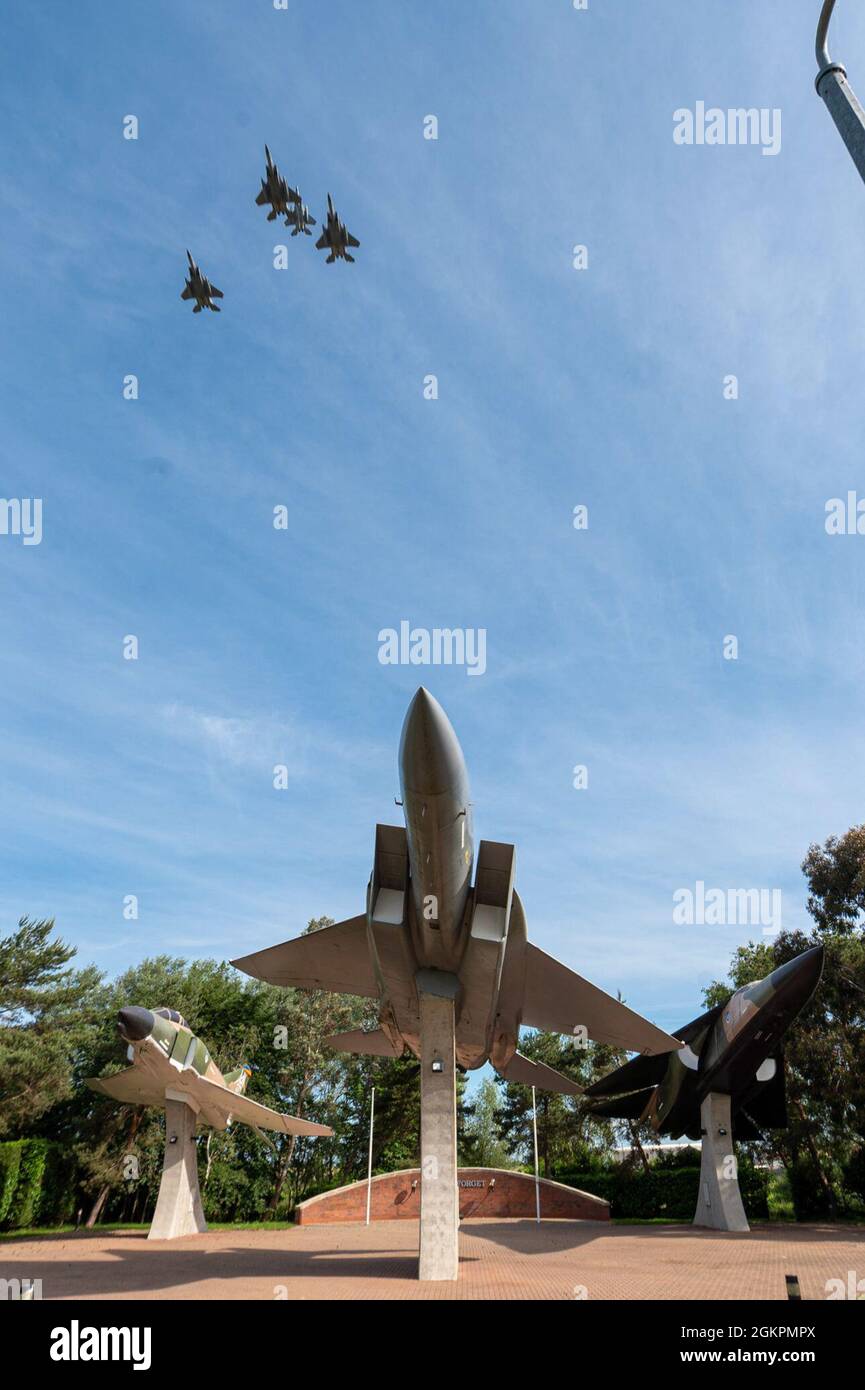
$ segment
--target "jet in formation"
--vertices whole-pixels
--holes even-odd
[[[801,954],[760,980],[738,990],[727,1000],[675,1032],[685,1046],[668,1056],[636,1057],[587,1089],[587,1096],[598,1099],[590,1106],[593,1114],[650,1124],[659,1135],[701,1139],[701,1103],[710,1092],[730,1096],[734,1140],[759,1139],[764,1128],[786,1128],[787,1120],[782,1037],[813,996],[822,974],[824,950],[821,944]]]
[[[224,1131],[232,1121],[240,1121],[257,1130],[268,1130],[298,1135],[329,1136],[334,1132],[329,1127],[278,1113],[244,1095],[252,1070],[247,1064],[223,1076],[203,1042],[195,1036],[177,1011],[165,1007],[153,1010],[132,1006],[121,1009],[116,1017],[119,1036],[128,1044],[128,1059],[131,1064],[126,1070],[105,1078],[89,1078],[86,1083],[92,1089],[123,1103],[164,1108],[168,1092],[187,1094],[198,1108],[198,1122]]]
[[[328,193],[328,207],[326,224],[316,244],[316,249],[329,249],[330,253],[325,263],[331,263],[340,258],[354,264],[355,258],[349,254],[348,248],[358,248],[361,244],[348,230],[337,214],[333,202],[332,196]]]
[[[360,915],[233,961],[235,966],[249,975],[272,984],[378,999],[379,1029],[334,1035],[329,1045],[345,1052],[396,1057],[407,1049],[421,1057],[419,991],[442,995],[454,1000],[456,1061],[464,1071],[490,1063],[506,1079],[576,1096],[582,1088],[549,1067],[519,1055],[520,1026],[573,1035],[647,1054],[666,1053],[683,1044],[528,941],[524,908],[514,885],[515,853],[513,845],[480,840],[475,851],[467,771],[460,744],[443,708],[423,687],[411,701],[402,730],[399,760],[405,826],[378,825],[365,909]]]
[[[291,225],[293,229],[291,234],[294,238],[300,234],[311,236],[310,227],[316,225],[316,220],[309,213],[307,205],[301,201],[297,201],[286,220],[286,226]]]
[[[265,144],[266,166],[265,178],[261,180],[261,188],[255,200],[256,204],[260,206],[270,204],[271,210],[267,215],[267,221],[275,221],[278,215],[284,216],[286,225],[290,225],[291,215],[295,206],[301,202],[300,192],[289,186],[273,161],[269,148]]]
[[[181,299],[186,300],[195,299],[196,303],[193,308],[193,313],[200,313],[203,308],[207,308],[214,312],[221,312],[218,306],[212,302],[214,298],[223,298],[223,292],[214,286],[202,273],[187,250],[189,270],[184,289],[181,294]]]

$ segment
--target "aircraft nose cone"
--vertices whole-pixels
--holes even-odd
[[[143,1008],[133,1006],[122,1009],[118,1012],[117,1019],[118,1030],[125,1039],[131,1042],[143,1040],[152,1032],[155,1020],[152,1012]]]
[[[425,688],[421,687],[414,696],[408,709],[403,726],[400,744],[400,773],[403,792],[408,791],[430,796],[461,787],[465,780],[465,764],[460,746],[452,726],[442,707]]]
[[[775,995],[783,995],[785,1003],[798,1011],[803,1008],[815,991],[821,977],[824,960],[824,948],[822,944],[806,951],[773,971],[768,978]]]

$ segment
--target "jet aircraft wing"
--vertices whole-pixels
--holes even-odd
[[[653,1087],[661,1082],[666,1072],[669,1059],[668,1054],[637,1056],[594,1083],[587,1090],[587,1094],[592,1097],[597,1096],[622,1095],[631,1091],[647,1087]]]
[[[500,1073],[508,1081],[575,1096],[583,1094],[583,1087],[545,1064],[534,1061],[516,1052],[509,1063]]]
[[[592,1103],[590,1107],[590,1114],[607,1117],[637,1120],[641,1117],[649,1101],[654,1094],[655,1088],[651,1086],[642,1090],[614,1099],[609,1099]]]
[[[195,1073],[186,1087],[195,1099],[200,1100],[203,1109],[209,1112],[217,1111],[224,1119],[232,1118],[255,1127],[291,1134],[328,1137],[334,1133],[330,1127],[276,1112],[244,1095],[240,1095],[217,1083]]]
[[[193,293],[190,287],[186,286],[182,292],[180,296],[182,300],[188,300],[193,297]]]
[[[350,233],[346,232],[346,241],[348,246],[355,248],[360,247],[360,242]]]
[[[151,1078],[136,1067],[131,1067],[112,1076],[105,1078],[87,1078],[85,1084],[91,1089],[123,1103],[136,1104],[153,1104],[154,1085]]]
[[[223,292],[214,286],[209,284],[209,296],[217,298],[223,298],[224,296]]]
[[[316,249],[324,249],[330,245],[326,231],[323,231],[321,235],[315,243]]]
[[[522,1024],[545,1031],[572,1034],[582,1025],[591,1040],[635,1051],[653,1054],[682,1048],[680,1040],[666,1033],[608,994],[530,943],[526,950],[526,973]]]
[[[231,962],[238,969],[254,977],[272,984],[375,998],[380,994],[369,956],[366,915],[329,926]]]

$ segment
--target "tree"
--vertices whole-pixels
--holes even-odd
[[[480,1084],[473,1101],[465,1105],[465,1154],[461,1161],[480,1167],[499,1168],[510,1168],[512,1164],[506,1145],[501,1137],[500,1120],[501,1102],[499,1088],[491,1078],[485,1078]]]
[[[54,1104],[72,1093],[74,1082],[74,1059],[95,1029],[102,976],[92,967],[79,971],[66,968],[77,952],[54,935],[54,920],[31,921],[26,915],[20,919],[17,931],[0,941],[0,1137],[27,1133]]]

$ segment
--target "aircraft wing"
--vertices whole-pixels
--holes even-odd
[[[589,1096],[601,1096],[622,1095],[635,1090],[658,1085],[663,1079],[666,1072],[669,1059],[667,1054],[636,1057],[592,1084],[586,1091]]]
[[[260,206],[267,204],[270,200],[267,192],[265,188],[262,188],[255,199],[256,204]]]
[[[350,232],[346,232],[346,237],[347,245],[354,248],[358,248],[360,244],[359,240],[354,237]]]
[[[581,1086],[545,1064],[531,1060],[516,1052],[509,1063],[499,1074],[509,1081],[573,1096],[582,1094],[584,1090]]]
[[[329,926],[231,962],[238,969],[267,983],[377,998],[379,991],[369,956],[366,915]]]
[[[190,287],[187,285],[182,292],[180,296],[182,300],[188,300],[193,297],[193,293]]]
[[[209,287],[209,293],[211,297],[219,298],[223,298],[224,296],[223,292],[211,284]]]
[[[655,1088],[649,1087],[644,1089],[618,1098],[595,1102],[590,1107],[590,1114],[613,1118],[637,1120],[641,1118],[648,1103],[654,1094]]]
[[[530,943],[526,950],[526,973],[522,1024],[545,1031],[571,1034],[583,1026],[591,1040],[635,1051],[651,1054],[679,1049],[682,1045],[680,1040],[666,1033],[608,994]]]
[[[208,1112],[216,1112],[227,1120],[231,1118],[257,1128],[299,1135],[330,1136],[334,1133],[330,1127],[276,1112],[244,1095],[240,1095],[196,1073],[188,1082],[186,1087],[195,1100],[199,1100],[204,1110]]]
[[[326,231],[323,231],[321,235],[315,244],[317,249],[324,249],[330,245]]]
[[[85,1084],[91,1089],[123,1103],[144,1105],[154,1103],[154,1086],[151,1078],[144,1074],[140,1067],[130,1067],[115,1075],[104,1078],[87,1078]]]

